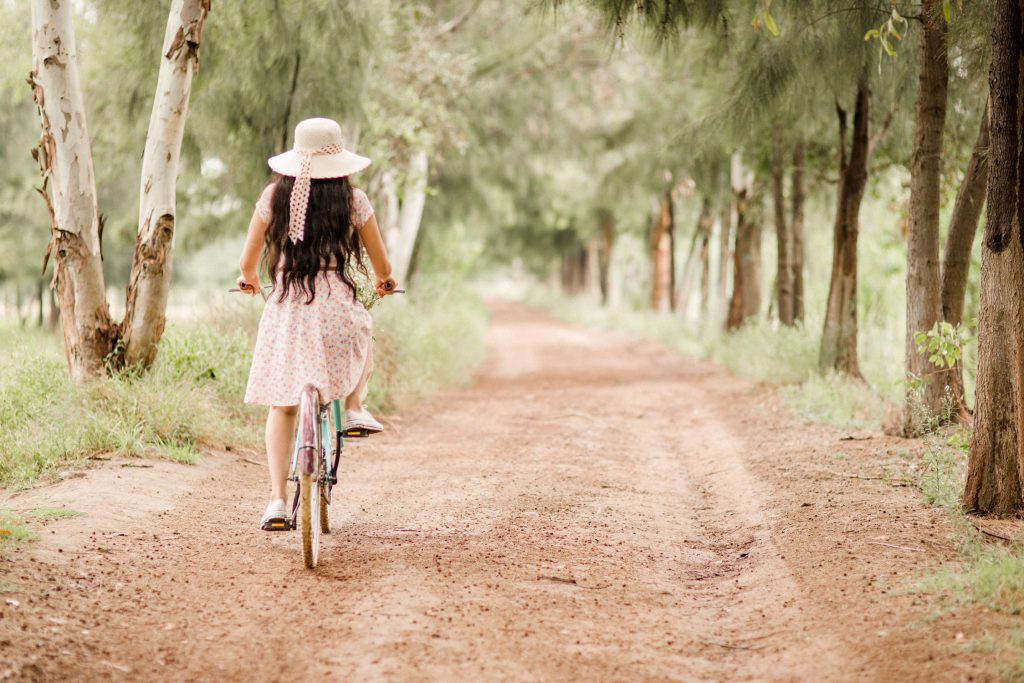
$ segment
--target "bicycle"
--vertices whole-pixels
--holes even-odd
[[[330,515],[332,489],[338,482],[338,473],[345,437],[360,438],[369,436],[370,432],[363,428],[344,429],[343,425],[340,399],[332,400],[329,405],[321,403],[319,392],[313,384],[306,384],[300,393],[296,439],[288,480],[296,483],[290,517],[280,521],[272,522],[269,530],[282,531],[299,529],[301,533],[304,565],[313,570],[319,561],[320,534],[331,532]],[[331,443],[332,431],[334,436],[334,448],[329,459],[327,448]],[[266,302],[268,286],[260,288],[259,292]],[[240,288],[231,288],[228,292],[241,292]],[[405,293],[399,289],[393,293]]]

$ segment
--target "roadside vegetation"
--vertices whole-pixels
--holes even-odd
[[[194,463],[206,446],[260,448],[264,409],[242,404],[260,306],[256,301],[235,297],[211,307],[199,318],[171,324],[160,345],[160,354],[149,372],[117,371],[105,380],[78,384],[69,378],[58,338],[38,330],[5,329],[0,335],[0,345],[7,351],[0,360],[0,487],[26,487],[41,477],[55,477],[68,468],[82,465],[98,454],[165,458],[184,463]],[[487,314],[479,299],[445,279],[426,279],[422,287],[410,292],[406,301],[397,296],[375,308],[377,366],[369,402],[374,409],[394,411],[443,385],[466,381],[482,353],[482,334]]]

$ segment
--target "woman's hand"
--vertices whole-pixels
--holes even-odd
[[[240,291],[251,296],[256,296],[260,294],[261,290],[258,278],[248,278],[244,275],[237,278],[237,285]]]
[[[398,289],[397,282],[390,275],[389,277],[382,279],[378,277],[376,283],[376,290],[378,295],[382,298],[388,295],[394,294]]]

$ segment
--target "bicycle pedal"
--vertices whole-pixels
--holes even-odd
[[[275,520],[270,520],[263,525],[263,530],[270,531],[287,531],[294,528],[289,520],[281,519],[273,519]]]
[[[369,436],[371,432],[369,430],[361,428],[356,428],[352,429],[344,430],[344,436],[348,438],[365,438]]]

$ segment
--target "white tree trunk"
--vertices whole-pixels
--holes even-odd
[[[158,81],[144,151],[140,187],[140,206],[137,238],[126,299],[126,311],[123,327],[125,365],[148,365],[154,360],[165,325],[167,300],[171,277],[174,236],[176,228],[176,185],[181,147],[193,76],[198,69],[201,33],[210,5],[209,0],[173,0],[163,43]]]
[[[410,162],[410,173],[397,222],[397,240],[392,252],[392,261],[394,277],[402,283],[408,274],[421,222],[426,197],[428,174],[428,158],[425,151],[413,152]]]
[[[62,315],[66,356],[71,376],[78,380],[100,375],[104,372],[104,361],[116,337],[116,329],[111,323],[108,303],[105,294],[100,245],[102,225],[98,209],[90,144],[78,74],[72,0],[31,0],[33,65],[30,81],[40,117],[42,132],[38,148],[34,151],[43,179],[42,195],[47,204],[51,220],[51,239],[45,258],[54,257],[54,284]],[[52,182],[52,199],[46,191]]]

